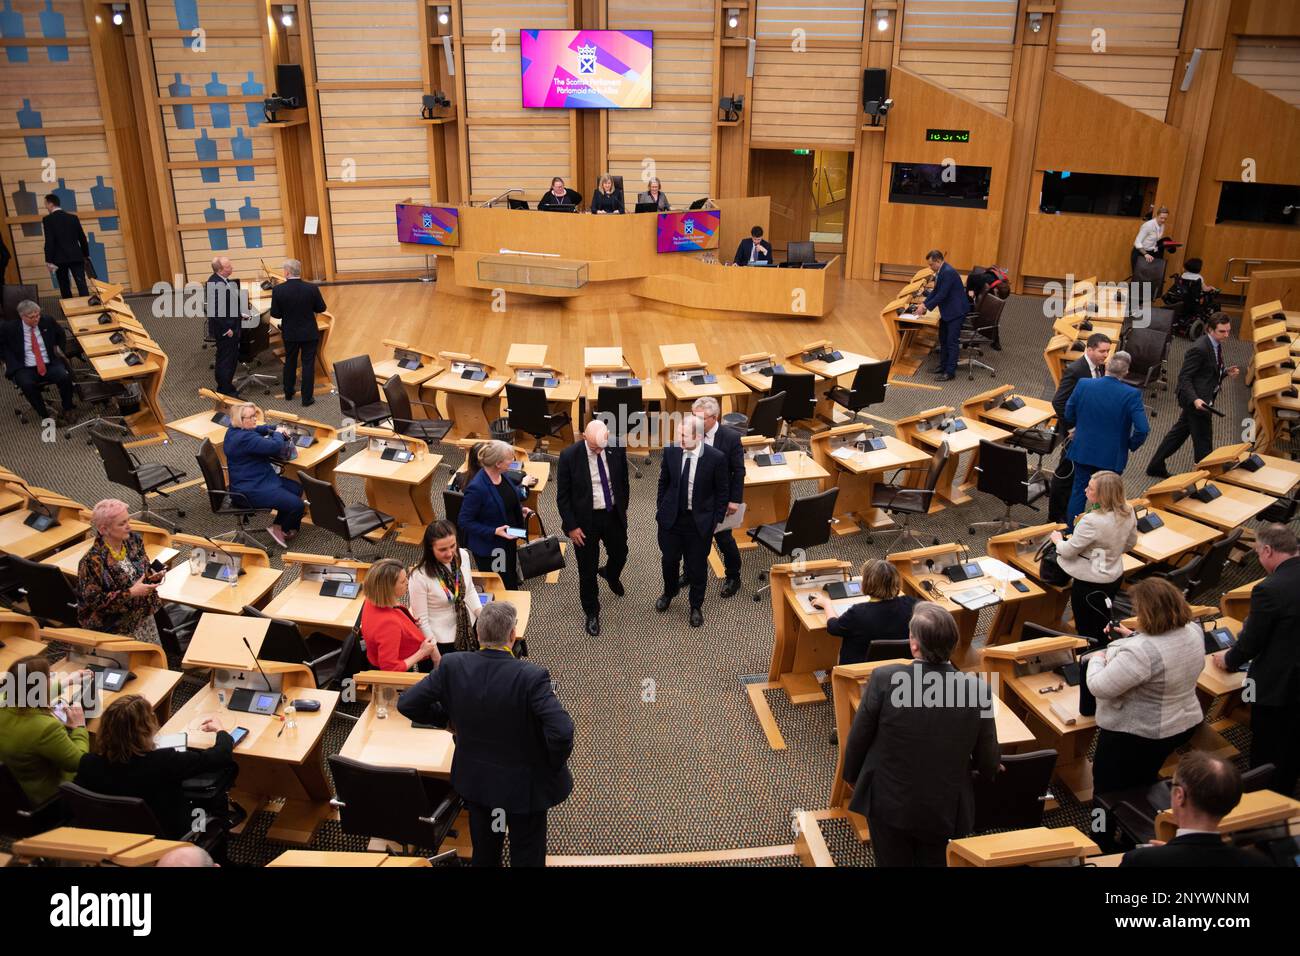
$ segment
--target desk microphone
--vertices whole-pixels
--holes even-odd
[[[232,553],[227,551],[215,540],[210,538],[206,539],[216,550],[230,559],[230,567],[237,569],[237,576],[242,575],[246,573],[242,567],[242,560]]]
[[[268,692],[274,692],[270,681],[265,672],[262,668],[259,661],[254,653],[246,636],[241,638],[252,658],[257,669],[263,678]]]

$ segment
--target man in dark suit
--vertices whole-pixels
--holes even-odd
[[[300,358],[302,370],[302,407],[314,405],[314,376],[319,334],[315,316],[327,309],[318,287],[301,279],[301,262],[291,259],[283,263],[285,281],[272,288],[270,316],[281,320],[281,332],[285,350],[283,379],[285,400],[291,400],[294,396],[297,366]]]
[[[960,333],[970,308],[970,302],[963,283],[957,271],[944,261],[944,254],[938,250],[932,250],[927,255],[927,264],[936,275],[933,289],[916,309],[917,315],[925,315],[929,310],[938,308],[940,318],[939,325],[940,359],[935,371],[937,381],[948,381],[954,379],[958,360]]]
[[[89,295],[86,279],[84,263],[89,254],[88,242],[79,218],[61,208],[61,200],[55,193],[45,195],[46,215],[43,220],[44,242],[44,254],[47,268],[55,274],[62,299],[71,297],[70,275],[76,282],[79,297]]]
[[[750,237],[742,240],[739,244],[733,261],[735,265],[746,266],[758,263],[770,263],[772,259],[772,252],[770,243],[762,238],[764,233],[761,226],[755,225],[751,230]]]
[[[600,606],[596,576],[603,576],[614,595],[622,597],[624,590],[620,576],[627,559],[627,510],[630,494],[626,450],[620,447],[609,447],[609,429],[603,421],[594,418],[583,431],[583,439],[564,450],[558,458],[557,504],[564,532],[573,544],[579,572],[581,604],[586,618],[585,630],[593,637],[600,634]],[[606,566],[598,568],[601,542],[605,545]]]
[[[714,397],[702,397],[693,403],[692,412],[703,421],[704,433],[703,440],[705,445],[716,448],[726,456],[728,467],[728,501],[726,511],[727,516],[735,515],[743,501],[745,472],[745,456],[740,433],[720,423],[720,405]],[[740,590],[741,561],[739,551],[732,530],[726,529],[713,536],[724,563],[724,582],[719,596],[729,598]],[[680,583],[684,588],[688,583],[684,576]]]
[[[1074,429],[1074,436],[1067,454],[1074,465],[1074,479],[1066,519],[1070,526],[1085,506],[1087,485],[1095,471],[1108,470],[1122,475],[1130,452],[1140,447],[1149,435],[1149,424],[1139,390],[1122,382],[1130,367],[1131,359],[1128,353],[1118,350],[1108,359],[1106,377],[1079,381],[1066,404],[1064,419],[1066,426]]]
[[[6,279],[8,266],[11,260],[11,254],[7,246],[2,237],[0,237],[0,292],[1,294],[8,279]]]
[[[989,778],[998,770],[999,756],[991,689],[977,674],[963,674],[948,660],[959,639],[956,624],[950,613],[930,601],[916,604],[908,629],[913,663],[877,668],[867,684],[846,745],[843,779],[854,787],[849,809],[867,816],[877,866],[944,866],[947,840],[970,834],[974,821],[974,792],[971,770]]]
[[[1179,373],[1176,394],[1183,412],[1155,452],[1146,473],[1157,478],[1170,477],[1165,461],[1182,446],[1190,433],[1193,443],[1194,460],[1198,462],[1213,451],[1213,429],[1210,407],[1217,396],[1222,380],[1226,377],[1236,377],[1240,371],[1238,366],[1225,367],[1222,346],[1231,334],[1231,318],[1222,312],[1214,314],[1207,323],[1205,334],[1189,347]]]
[[[704,425],[698,417],[691,415],[683,418],[679,428],[679,444],[664,448],[658,487],[657,509],[658,541],[661,552],[664,590],[654,605],[657,612],[665,612],[680,588],[679,573],[684,558],[689,587],[690,623],[693,628],[703,624],[702,606],[707,586],[707,554],[716,526],[726,514],[730,484],[727,460],[723,452],[702,443]]]
[[[1233,763],[1198,750],[1192,750],[1182,756],[1175,771],[1170,794],[1171,813],[1178,827],[1173,840],[1138,847],[1124,854],[1120,865],[1124,867],[1254,867],[1271,865],[1270,861],[1259,852],[1226,844],[1218,830],[1221,819],[1237,805],[1242,795],[1241,777]]]
[[[209,322],[209,333],[216,343],[215,375],[217,391],[223,395],[238,397],[233,381],[233,376],[238,365],[240,337],[243,313],[239,281],[232,278],[233,264],[229,258],[223,256],[212,259],[213,274],[205,282],[206,310]]]
[[[1273,524],[1257,529],[1255,553],[1268,576],[1251,589],[1250,608],[1237,641],[1227,650],[1214,655],[1214,663],[1224,670],[1233,671],[1250,661],[1249,677],[1254,686],[1251,714],[1252,740],[1250,758],[1252,768],[1271,762],[1276,767],[1271,789],[1292,796],[1300,776],[1300,543],[1289,527]]]
[[[19,320],[2,322],[3,333],[0,337],[7,376],[15,382],[41,420],[49,416],[41,391],[43,384],[55,384],[59,390],[62,406],[61,418],[66,421],[74,412],[74,392],[72,379],[63,351],[67,339],[62,327],[49,316],[42,313],[39,304],[26,299],[17,305]]]
[[[450,724],[455,744],[449,782],[466,803],[469,814],[474,867],[500,867],[506,828],[510,837],[512,866],[545,866],[547,810],[566,799],[574,784],[567,764],[574,742],[574,723],[555,695],[547,670],[514,657],[516,610],[508,601],[493,601],[483,607],[477,619],[478,652],[446,655],[438,667],[398,698],[398,712],[417,723]]]
[[[1051,402],[1056,416],[1058,429],[1065,430],[1064,421],[1066,405],[1078,382],[1082,380],[1104,377],[1106,364],[1112,345],[1111,339],[1104,333],[1096,332],[1088,336],[1083,354],[1065,367],[1058,387]],[[1064,521],[1073,482],[1073,469],[1067,465],[1068,443],[1061,447],[1061,455],[1058,465],[1059,477],[1054,476],[1051,485],[1048,518],[1049,522],[1058,523]]]

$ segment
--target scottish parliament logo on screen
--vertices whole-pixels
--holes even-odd
[[[694,210],[660,213],[657,225],[657,252],[664,253],[700,251],[719,247],[720,210]]]
[[[521,81],[521,99],[523,108],[639,109],[652,107],[653,30],[561,30],[535,29],[520,31]]]

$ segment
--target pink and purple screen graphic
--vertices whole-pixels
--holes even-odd
[[[657,252],[664,253],[695,251],[717,248],[719,240],[720,210],[695,210],[689,211],[659,213],[657,227]]]
[[[652,68],[653,30],[558,30],[536,29],[520,31],[521,69],[521,98],[523,108],[582,108],[605,109],[650,108],[652,104]]]
[[[397,234],[399,242],[441,246],[459,246],[458,221],[458,210],[454,207],[398,203],[396,207]]]

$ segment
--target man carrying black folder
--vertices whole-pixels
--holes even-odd
[[[1212,405],[1225,377],[1236,377],[1240,370],[1238,366],[1225,367],[1222,348],[1231,333],[1231,317],[1221,312],[1213,315],[1207,323],[1205,334],[1190,347],[1184,358],[1177,384],[1177,397],[1183,412],[1157,449],[1147,469],[1147,475],[1158,478],[1170,477],[1165,461],[1182,446],[1190,434],[1193,442],[1194,460],[1198,462],[1213,451]]]

